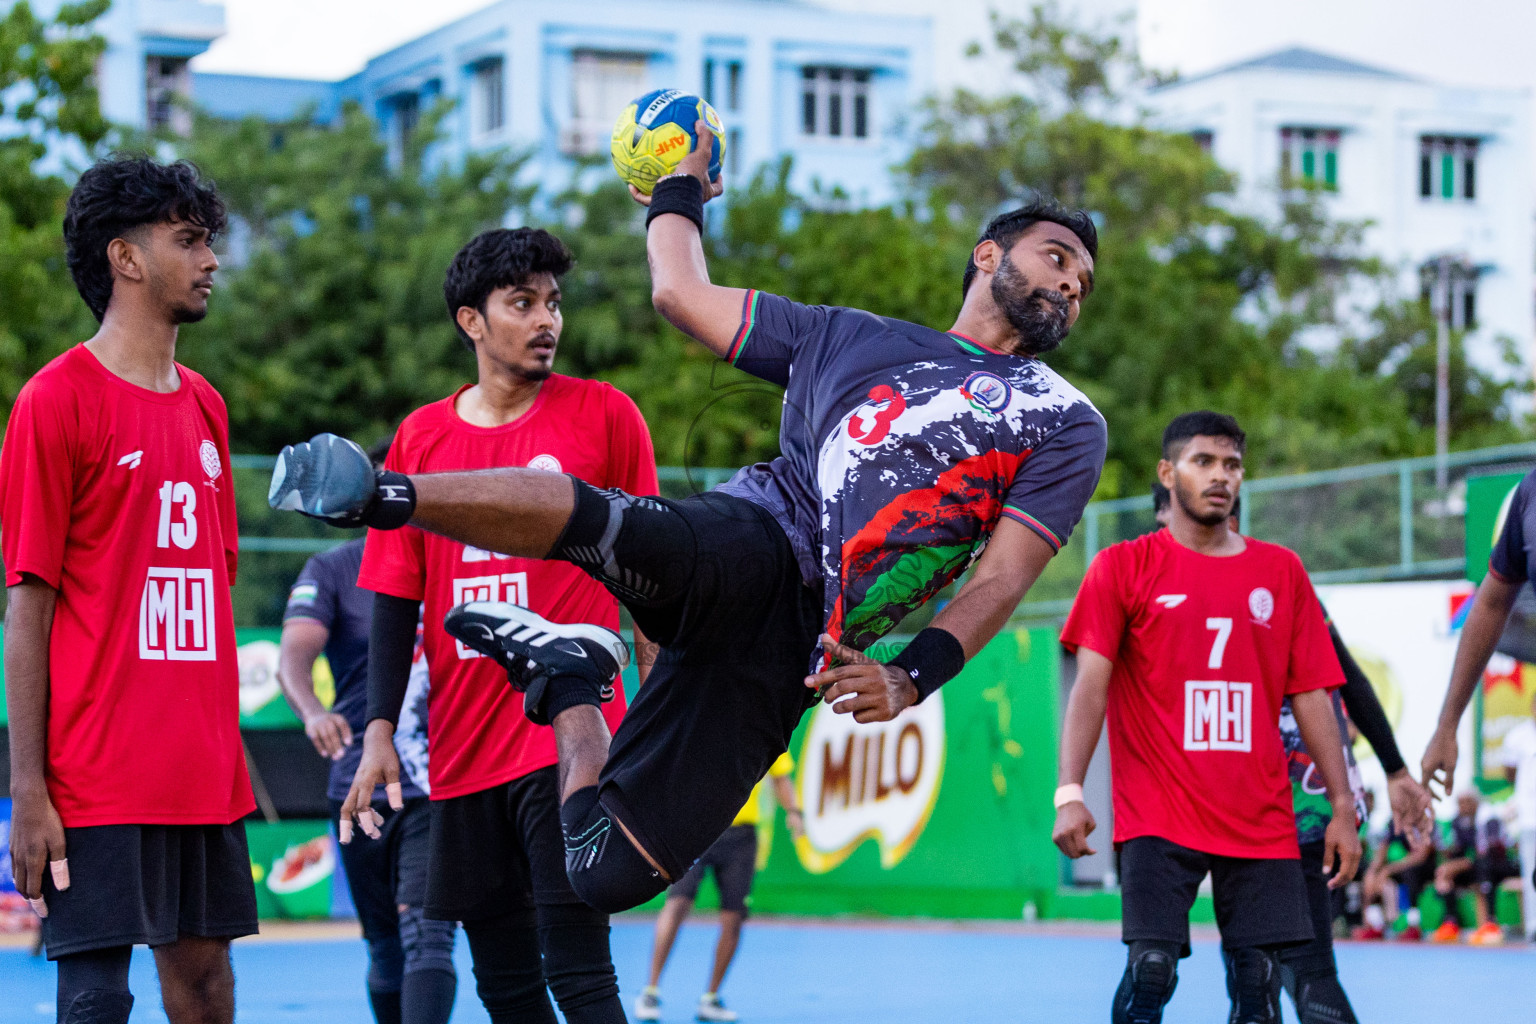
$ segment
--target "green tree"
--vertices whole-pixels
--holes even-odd
[[[473,155],[452,168],[434,160],[431,150],[445,108],[425,115],[396,167],[374,121],[351,105],[335,126],[318,126],[306,118],[284,123],[200,117],[185,152],[215,181],[233,216],[227,252],[208,318],[188,331],[188,357],[219,386],[229,406],[234,449],[273,453],[284,444],[326,429],[368,441],[383,435],[413,408],[446,395],[474,374],[473,358],[458,339],[443,305],[442,282],[448,263],[467,239],[525,209],[532,190],[514,184],[520,160],[504,152]]]
[[[95,64],[106,45],[90,26],[109,6],[109,0],[64,4],[51,22],[38,18],[24,0],[0,17],[0,122],[7,125],[7,134],[0,138],[0,400],[7,411],[24,381],[55,355],[94,332],[94,321],[74,290],[64,259],[62,216],[69,186],[59,173],[38,170],[51,147],[56,156],[88,156],[107,135],[110,128],[101,115],[93,76]]]

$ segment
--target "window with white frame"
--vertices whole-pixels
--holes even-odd
[[[1288,186],[1300,183],[1311,183],[1329,190],[1337,190],[1339,179],[1339,154],[1342,131],[1338,129],[1306,127],[1283,127],[1280,131],[1280,178],[1282,185]]]
[[[409,142],[419,120],[420,108],[420,99],[417,93],[409,92],[396,95],[389,100],[389,109],[388,156],[392,165],[397,166],[403,163],[409,148]]]
[[[1425,136],[1420,138],[1419,194],[1422,199],[1471,200],[1476,198],[1477,179],[1476,175],[1479,139],[1467,137]]]
[[[191,118],[184,101],[190,96],[191,80],[188,59],[179,57],[152,56],[145,59],[146,106],[145,115],[146,127],[152,131],[166,129],[184,135],[191,131]]]
[[[739,60],[727,60],[706,58],[703,69],[704,99],[718,110],[729,112],[740,111],[743,81],[743,63]]]
[[[871,74],[868,70],[826,66],[807,66],[802,69],[802,96],[801,127],[803,135],[818,138],[864,140],[871,135],[870,85]]]
[[[472,67],[469,102],[471,121],[474,136],[480,138],[497,133],[505,126],[505,84],[504,63],[501,58],[493,58],[479,62]]]
[[[572,117],[562,137],[562,149],[569,155],[593,155],[606,152],[614,122],[624,107],[646,92],[647,58],[640,54],[593,51],[579,51],[572,58]]]

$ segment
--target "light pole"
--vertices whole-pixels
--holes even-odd
[[[1436,321],[1435,463],[1435,486],[1442,496],[1448,487],[1448,461],[1450,392],[1449,366],[1450,360],[1450,335],[1454,310],[1453,303],[1455,285],[1472,280],[1476,273],[1464,256],[1443,254],[1433,258],[1421,268],[1421,278],[1430,295],[1432,311]]]

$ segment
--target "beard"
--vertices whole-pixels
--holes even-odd
[[[1040,355],[1056,349],[1068,333],[1069,301],[1060,292],[1045,288],[1033,288],[1005,252],[991,283],[991,290],[994,301],[1019,337],[1023,353],[1032,356]]]
[[[1195,521],[1206,527],[1214,527],[1223,523],[1230,517],[1230,510],[1223,511],[1213,510],[1198,515],[1194,510],[1195,494],[1176,479],[1172,494],[1185,514]]]
[[[170,310],[170,316],[173,323],[177,325],[196,323],[207,317],[208,309],[206,302],[200,307],[185,305],[175,305]]]

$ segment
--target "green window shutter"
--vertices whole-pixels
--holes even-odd
[[[1444,199],[1451,199],[1455,197],[1455,158],[1453,153],[1448,152],[1442,156],[1441,177],[1441,194]]]
[[[1324,154],[1324,183],[1331,189],[1337,189],[1337,152],[1329,148]]]
[[[1315,150],[1307,148],[1302,151],[1302,178],[1308,181],[1312,181],[1316,179],[1316,157]]]

